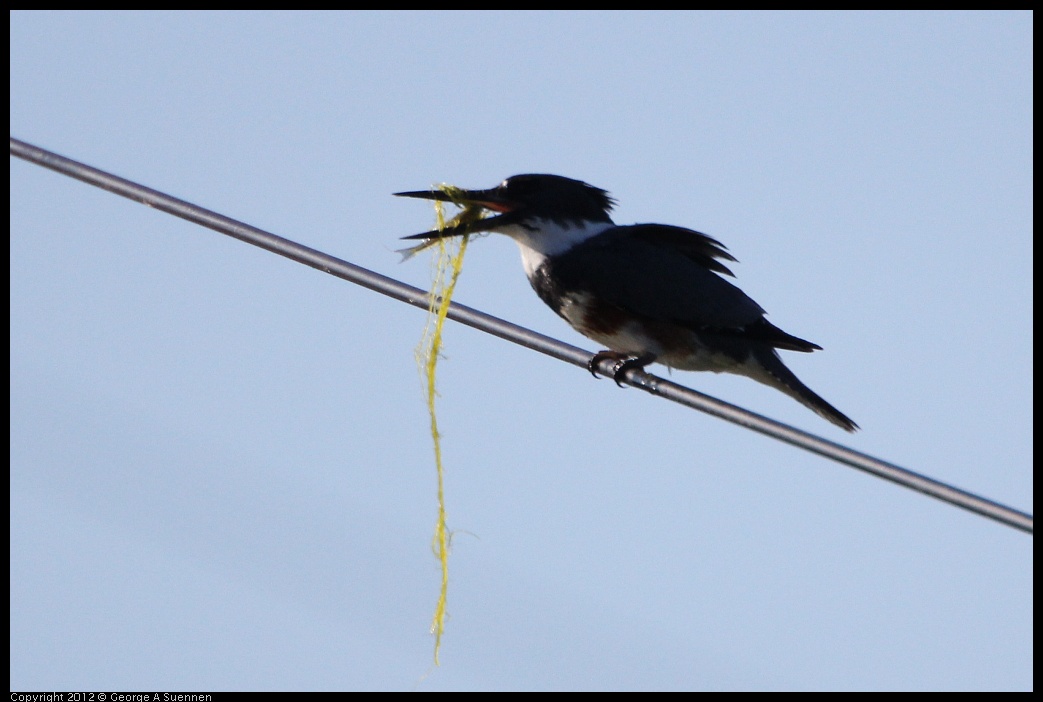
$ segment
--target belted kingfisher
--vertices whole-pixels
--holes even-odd
[[[720,242],[702,233],[677,226],[654,224],[615,225],[609,214],[616,202],[606,191],[579,180],[548,174],[514,175],[492,189],[449,192],[441,190],[402,192],[397,196],[456,202],[493,211],[493,216],[403,238],[432,239],[487,231],[505,234],[519,244],[524,270],[537,295],[576,330],[608,348],[596,354],[588,366],[593,374],[602,360],[614,360],[613,374],[618,383],[625,370],[658,362],[675,369],[742,374],[785,393],[846,431],[856,431],[858,425],[803,384],[784,364],[775,349],[810,352],[822,347],[787,333],[765,320],[765,310],[721,275],[734,276],[720,260],[737,261]]]

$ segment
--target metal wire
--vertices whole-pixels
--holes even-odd
[[[12,155],[238,239],[391,297],[424,309],[429,307],[429,296],[425,291],[171,196],[16,139],[12,137],[10,149]],[[623,380],[634,387],[748,428],[774,438],[1029,533],[1033,533],[1033,516],[1028,514],[754,413],[638,369],[631,369],[624,374]],[[586,369],[592,353],[457,303],[452,303],[448,315],[451,319],[569,363]],[[607,375],[611,374],[611,361],[605,360],[601,369]]]

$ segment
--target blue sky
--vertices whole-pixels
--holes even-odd
[[[11,164],[11,689],[360,689],[1027,690],[1032,688],[1032,537],[725,423],[614,384],[457,324],[447,326],[440,385],[449,524],[455,531],[443,665],[432,672],[430,624],[440,576],[429,547],[436,514],[434,467],[414,349],[425,323],[419,310],[15,159]],[[389,196],[440,182],[486,188],[515,173],[550,172],[582,179],[613,192],[618,223],[654,221],[696,228],[722,241],[738,259],[737,281],[781,327],[826,349],[785,358],[802,380],[864,427],[850,437],[783,395],[743,378],[676,372],[670,379],[1026,511],[1032,511],[1032,16],[1028,13],[11,13],[11,134],[426,289],[431,269],[422,256],[400,265],[398,237],[431,227],[430,206]],[[595,351],[531,293],[511,241],[491,235],[470,246],[456,300]]]

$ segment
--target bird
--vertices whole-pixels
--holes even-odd
[[[724,262],[738,262],[721,242],[700,232],[678,226],[659,224],[615,225],[610,214],[617,202],[607,191],[579,180],[548,174],[513,175],[490,189],[465,190],[453,188],[400,192],[394,196],[450,202],[489,212],[485,218],[467,217],[444,228],[401,238],[408,240],[429,240],[482,232],[502,233],[517,242],[526,276],[538,297],[577,331],[607,348],[594,354],[587,368],[595,377],[602,361],[612,360],[613,377],[619,385],[625,371],[658,362],[672,369],[731,373],[745,376],[785,393],[840,428],[853,433],[859,426],[805,385],[783,362],[777,350],[808,352],[822,349],[819,345],[789,334],[767,320],[765,310],[724,276],[735,277]]]

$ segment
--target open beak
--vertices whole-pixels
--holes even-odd
[[[457,191],[450,194],[442,190],[399,192],[395,196],[450,202],[469,208],[479,208],[489,210],[500,214],[481,219],[465,218],[461,222],[448,226],[444,229],[431,231],[401,238],[408,240],[443,238],[491,230],[503,225],[513,223],[517,219],[513,213],[517,205],[501,196],[495,188],[486,190],[469,190]]]

